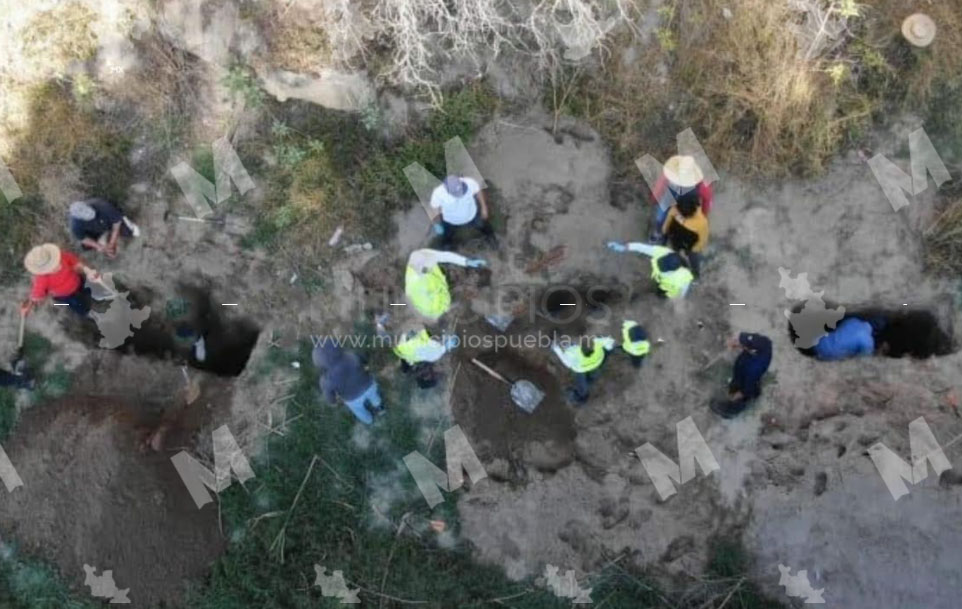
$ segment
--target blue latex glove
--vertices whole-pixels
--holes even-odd
[[[466,265],[471,268],[479,268],[487,266],[487,262],[482,259],[467,259]]]
[[[438,236],[439,236],[443,235],[444,231],[444,229],[441,223],[434,223],[432,224],[433,232]]]
[[[611,250],[617,252],[623,252],[627,251],[627,247],[623,244],[619,242],[613,241],[609,241],[606,246]]]
[[[446,335],[443,343],[446,350],[450,351],[458,347],[460,343],[459,337],[455,335]]]

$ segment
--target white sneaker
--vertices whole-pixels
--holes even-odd
[[[141,234],[140,228],[126,217],[123,217],[123,221],[128,228],[131,232],[134,237],[139,237]]]

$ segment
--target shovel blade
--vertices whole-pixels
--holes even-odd
[[[512,385],[510,393],[513,401],[523,410],[529,413],[533,412],[544,398],[544,393],[529,381],[521,380],[516,382]]]

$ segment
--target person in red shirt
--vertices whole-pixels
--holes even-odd
[[[33,276],[33,283],[29,298],[21,304],[21,314],[28,315],[36,305],[45,301],[49,295],[55,302],[68,305],[71,310],[82,316],[88,316],[90,309],[90,291],[85,286],[85,278],[95,281],[99,280],[99,272],[88,266],[75,255],[69,252],[61,251],[59,247],[53,244],[48,243],[32,248],[24,260],[25,267]]]
[[[704,176],[693,156],[673,156],[664,165],[662,174],[658,179],[652,189],[652,195],[656,208],[651,231],[650,242],[661,243],[665,240],[662,230],[668,211],[678,198],[691,191],[696,191],[703,213],[707,217],[711,209],[713,200],[713,191],[710,185],[704,181]]]

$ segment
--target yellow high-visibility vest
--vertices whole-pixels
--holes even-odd
[[[424,360],[423,359],[420,352],[427,348],[432,346],[432,340],[426,329],[422,329],[421,331],[412,337],[403,340],[392,350],[396,355],[410,365],[416,364]]]
[[[424,316],[434,319],[438,318],[448,311],[451,305],[451,298],[446,278],[439,266],[435,265],[428,273],[420,273],[411,266],[406,267],[405,292],[412,305]]]
[[[667,255],[673,253],[669,248],[658,248],[664,250],[651,258],[652,277],[669,299],[674,299],[680,297],[686,287],[693,281],[694,277],[691,271],[686,267],[682,266],[672,271],[662,272],[658,265],[658,260]]]
[[[630,330],[634,327],[638,326],[637,322],[631,321],[623,321],[623,341],[622,346],[625,351],[631,355],[638,356],[646,356],[650,351],[650,342],[647,340],[633,341],[630,337]]]
[[[596,340],[593,344],[593,350],[591,354],[586,356],[583,352],[580,345],[574,345],[564,350],[565,358],[561,359],[571,370],[577,373],[585,373],[590,372],[600,367],[604,361],[605,353],[604,347]]]

